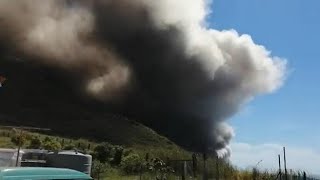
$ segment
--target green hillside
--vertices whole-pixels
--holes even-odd
[[[143,179],[145,180],[156,179],[156,177],[163,180],[168,179],[173,180],[181,178],[181,163],[171,163],[177,160],[183,160],[191,159],[192,153],[184,150],[172,143],[168,143],[160,139],[156,147],[152,144],[137,145],[122,146],[111,144],[108,142],[101,142],[85,139],[80,139],[68,138],[61,136],[55,136],[42,133],[16,129],[6,128],[0,128],[0,148],[13,148],[17,147],[16,137],[21,137],[22,147],[27,148],[41,148],[52,150],[75,149],[87,153],[92,154],[94,159],[92,172],[92,176],[102,179],[129,180]],[[260,172],[256,169],[238,170],[234,167],[224,160],[218,160],[209,155],[207,162],[209,180],[215,178],[235,180],[275,180],[278,173],[274,172]],[[193,178],[193,174],[189,172],[192,167],[188,164],[188,175],[186,179],[202,179],[203,171],[203,162],[201,154],[196,154],[197,159],[196,178]],[[98,149],[102,147],[105,147],[107,151],[104,152],[107,158],[105,161],[97,156]],[[296,172],[292,178],[302,178],[302,172]],[[39,143],[34,143],[35,138]],[[118,157],[120,151],[120,159]],[[161,136],[154,135],[161,138]]]

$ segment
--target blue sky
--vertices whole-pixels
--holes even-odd
[[[253,146],[268,143],[284,145],[297,148],[307,148],[316,152],[320,152],[320,133],[319,129],[320,125],[319,117],[320,113],[320,87],[319,82],[320,72],[318,69],[320,65],[319,59],[320,55],[319,43],[320,41],[320,10],[320,1],[316,0],[302,1],[304,0],[240,0],[213,0],[212,13],[208,19],[212,28],[221,30],[228,29],[234,29],[241,34],[249,34],[257,44],[263,45],[275,55],[288,60],[288,76],[282,88],[272,94],[258,97],[253,101],[243,108],[241,112],[230,120],[231,124],[235,127],[236,135],[234,142],[248,143]]]

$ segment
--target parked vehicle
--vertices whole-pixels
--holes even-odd
[[[18,167],[16,168],[4,168],[0,169],[0,180],[53,180],[92,180],[92,178],[88,175],[78,171],[69,169],[59,168],[55,168],[33,167]]]

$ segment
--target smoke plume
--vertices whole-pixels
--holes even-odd
[[[79,89],[94,100],[106,104],[112,104],[122,111],[127,116],[142,120],[146,124],[180,144],[195,150],[213,149],[222,156],[230,154],[228,144],[233,135],[233,129],[225,121],[239,110],[244,104],[258,95],[272,92],[281,86],[284,78],[285,68],[285,60],[271,56],[270,52],[260,45],[255,44],[249,35],[239,35],[235,30],[219,31],[209,28],[205,22],[206,15],[210,13],[209,2],[205,0],[162,0],[158,1],[150,0],[76,0],[0,0],[0,53],[5,54],[14,54],[28,63],[53,67],[73,75],[77,81],[75,89]]]

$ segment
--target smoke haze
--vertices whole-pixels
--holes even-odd
[[[239,35],[235,30],[219,31],[207,27],[205,19],[210,10],[208,0],[163,0],[159,1],[149,0],[98,0],[94,1],[84,0],[77,1],[73,0],[0,0],[0,53],[7,55],[15,55],[28,63],[54,67],[75,77],[75,87],[94,100],[117,107],[127,116],[142,120],[146,124],[172,139],[179,144],[194,150],[200,151],[209,148],[217,151],[220,156],[225,156],[230,154],[229,143],[234,134],[233,129],[225,121],[237,112],[244,104],[258,95],[273,92],[282,85],[285,73],[285,60],[271,56],[270,52],[260,45],[255,44],[249,35]]]

